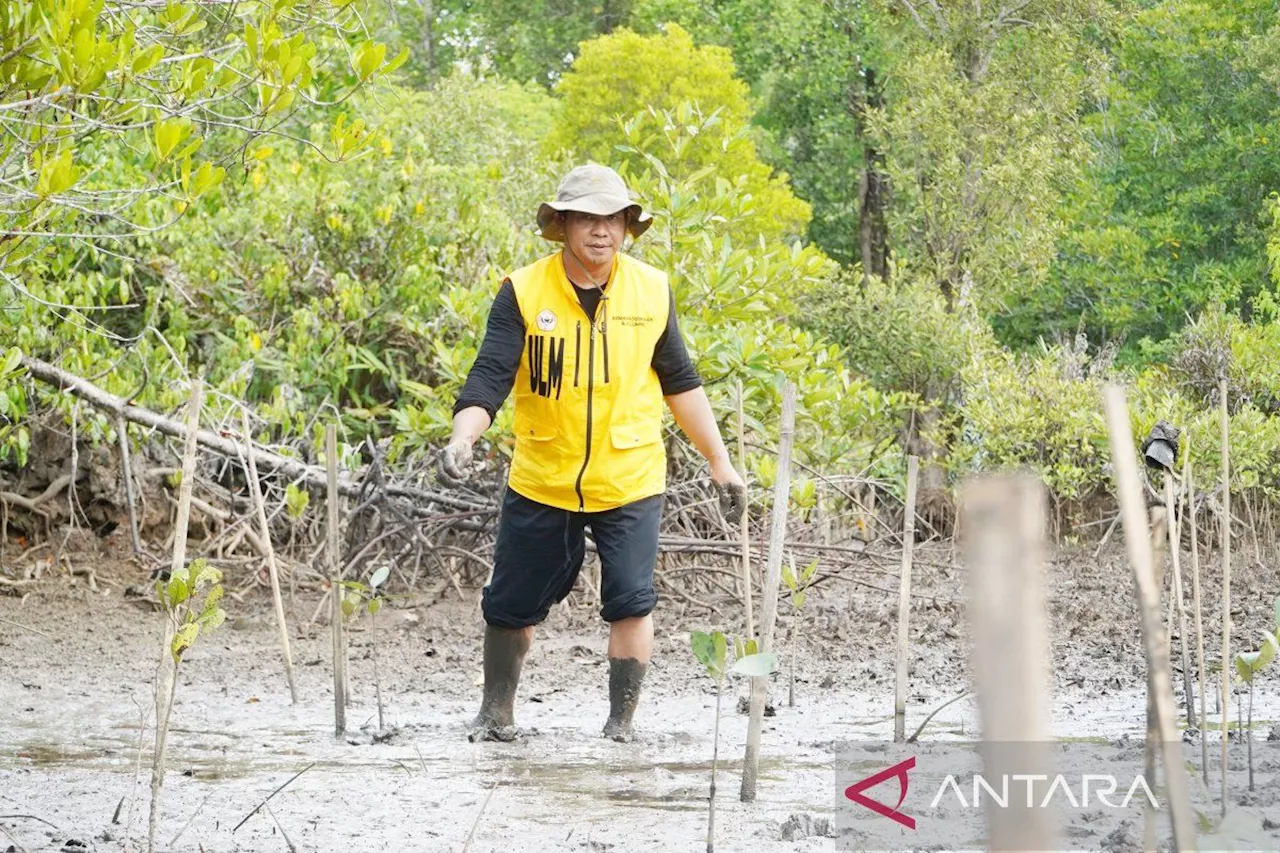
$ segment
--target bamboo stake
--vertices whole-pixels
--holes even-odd
[[[1180,644],[1187,720],[1189,728],[1196,729],[1195,701],[1190,670],[1188,643],[1188,628],[1180,565],[1180,549],[1182,524],[1176,511],[1172,474],[1167,469],[1164,473],[1165,499],[1169,515],[1169,547],[1172,565],[1172,597],[1176,602],[1179,625]]]
[[[974,631],[975,674],[983,737],[981,745],[984,773],[1006,778],[1013,774],[1031,774],[1030,778],[1050,778],[1052,759],[1048,740],[1050,700],[1044,687],[1049,681],[1047,634],[1043,585],[1045,542],[1045,503],[1043,486],[1027,476],[971,480],[964,485],[962,507],[972,587],[968,606]],[[987,810],[989,850],[1053,850],[1055,832],[1047,811],[1013,799],[1007,808]]]
[[[767,653],[772,650],[790,493],[791,458],[794,435],[796,400],[796,386],[787,380],[782,389],[781,430],[768,553],[767,574],[763,589],[760,652]],[[752,677],[748,738],[744,757],[740,799],[744,802],[754,802],[756,794],[763,716],[769,676]]]
[[[247,413],[242,409],[241,413],[251,498],[255,507],[270,578],[274,606],[286,675],[292,703],[297,704],[297,691],[288,633],[279,580],[279,575],[256,464],[256,454]]]
[[[1104,393],[1107,426],[1128,555],[1134,570],[1141,608],[1143,637],[1148,659],[1148,691],[1153,695],[1164,762],[1165,779],[1172,819],[1174,846],[1177,851],[1195,850],[1195,832],[1185,768],[1182,762],[1179,736],[1176,727],[1169,659],[1161,630],[1159,600],[1146,521],[1143,511],[1143,499],[1128,409],[1123,388],[1109,384]]]
[[[325,445],[327,476],[327,556],[330,580],[332,652],[333,650],[335,736],[341,738],[345,734],[347,695],[345,641],[343,628],[341,558],[339,551],[339,507],[336,426],[331,424],[326,427]]]
[[[1197,646],[1197,667],[1200,683],[1200,716],[1201,726],[1200,735],[1202,779],[1207,787],[1209,781],[1209,770],[1207,748],[1208,723],[1207,718],[1207,699],[1208,683],[1204,652],[1204,633],[1202,615],[1197,515],[1190,448],[1190,437],[1188,433],[1186,455],[1184,463],[1184,480],[1188,496],[1188,504],[1190,512],[1190,522],[1194,611]]]
[[[1146,733],[1144,745],[1144,767],[1143,776],[1149,788],[1154,790],[1157,784],[1157,754],[1160,737],[1159,716],[1156,692],[1150,688],[1153,660],[1148,657],[1148,688],[1146,698]],[[1163,576],[1164,554],[1169,518],[1165,507],[1155,505],[1150,508],[1150,544],[1157,609],[1159,605],[1159,597],[1163,591]],[[1156,852],[1156,813],[1148,801],[1144,808],[1144,852],[1152,853]],[[1165,628],[1167,622],[1160,622],[1160,643],[1166,659],[1171,658],[1169,635]]]
[[[1221,753],[1221,812],[1225,817],[1228,801],[1228,704],[1232,666],[1230,648],[1230,625],[1231,536],[1229,436],[1228,391],[1227,381],[1224,376],[1219,383],[1223,496],[1222,500],[1221,539],[1223,574],[1221,667],[1221,688],[1220,692],[1222,715],[1221,732],[1222,736]]]
[[[755,639],[750,543],[749,538],[749,501],[745,501],[741,519],[742,580],[744,591],[746,634],[748,639]],[[737,384],[737,414],[738,460],[739,474],[746,483],[746,471],[744,396],[744,391],[741,378]]]
[[[176,665],[172,653],[173,643],[178,627],[171,609],[166,615],[165,632],[156,679],[156,735],[152,772],[148,838],[148,852],[154,853],[156,836],[159,828],[161,797],[166,769],[167,734],[176,688]],[[186,548],[196,464],[196,438],[202,401],[202,381],[197,378],[192,381],[184,429],[185,440],[182,464],[182,473],[174,532],[174,543],[170,568],[170,576],[186,566]]]
[[[902,559],[901,564],[897,634],[897,649],[895,695],[895,742],[901,743],[905,741],[905,707],[907,688],[911,575],[915,530],[915,513],[919,457],[911,455],[908,459]]]

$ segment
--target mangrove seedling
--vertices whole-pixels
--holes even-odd
[[[1258,674],[1275,660],[1280,649],[1280,644],[1275,633],[1264,630],[1262,647],[1256,651],[1236,653],[1234,661],[1237,676],[1248,688],[1248,702],[1247,723],[1244,727],[1244,736],[1246,741],[1248,768],[1248,786],[1250,791],[1255,790],[1252,748],[1252,711],[1254,695],[1254,683]],[[1280,597],[1274,603],[1276,631],[1280,633]]]
[[[776,670],[776,655],[758,653],[756,641],[752,639],[745,641],[739,639],[735,645],[735,661],[730,671],[726,670],[728,641],[722,631],[705,632],[696,631],[691,633],[691,646],[694,655],[716,682],[715,719],[713,733],[713,753],[710,785],[707,842],[706,853],[714,853],[716,776],[718,757],[718,738],[724,678],[727,671],[746,676],[765,676]]]
[[[345,592],[342,603],[342,611],[345,619],[350,620],[355,618],[362,610],[369,613],[371,620],[372,652],[379,731],[384,731],[384,709],[380,685],[377,616],[383,605],[383,599],[379,590],[389,577],[390,567],[385,565],[374,571],[367,585],[356,581],[344,581]]]
[[[176,690],[176,668],[201,634],[215,629],[225,621],[226,614],[220,605],[224,592],[221,572],[201,558],[156,579],[156,591],[169,621],[166,637],[170,639],[165,650],[171,658],[171,665],[162,661],[161,671],[167,674],[157,682],[157,718],[155,762],[153,768],[152,795],[152,820],[148,840],[148,850],[154,850],[156,819],[165,773],[167,737]]]
[[[789,591],[789,596],[792,609],[791,651],[789,668],[788,707],[795,707],[795,670],[801,614],[807,597],[807,590],[812,584],[819,562],[814,559],[797,577],[794,556],[789,554],[789,559],[782,569],[782,579]]]

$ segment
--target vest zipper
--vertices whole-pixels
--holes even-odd
[[[585,502],[582,487],[583,478],[591,455],[592,437],[592,397],[594,373],[594,355],[595,325],[594,321],[590,324],[589,343],[586,417],[586,443],[583,463],[578,474],[575,487],[579,500],[579,512],[585,512]]]
[[[574,387],[579,387],[580,355],[581,333],[581,321],[579,320],[576,325],[575,342],[575,354]]]
[[[607,338],[607,331],[601,331],[603,358],[603,380],[605,384],[609,384],[609,352]]]

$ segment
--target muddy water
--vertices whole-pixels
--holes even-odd
[[[289,705],[266,608],[243,605],[240,622],[200,641],[182,665],[160,831],[161,850],[287,851],[288,841],[305,851],[461,851],[474,828],[472,851],[667,851],[704,849],[715,699],[713,684],[691,663],[686,626],[660,617],[657,647],[636,717],[637,742],[622,745],[599,737],[609,709],[603,627],[588,614],[555,613],[531,650],[516,707],[518,722],[538,732],[515,744],[469,744],[463,732],[479,701],[480,627],[470,608],[459,603],[387,618],[379,641],[389,739],[374,743],[376,716],[369,631],[353,632],[351,645],[353,697],[347,738],[334,739],[327,632],[294,640],[301,702]],[[112,594],[54,589],[28,599],[0,598],[0,616],[37,629],[47,636],[0,623],[0,815],[0,843],[0,849],[121,851],[145,841],[150,752],[138,753],[140,719],[148,713],[161,616]],[[829,613],[817,606],[797,671],[797,707],[785,706],[785,681],[776,683],[777,715],[766,720],[759,800],[748,807],[736,799],[747,719],[734,708],[741,685],[730,685],[723,703],[717,805],[717,850],[766,853],[835,849],[832,838],[783,839],[781,827],[794,814],[831,815],[835,807],[832,744],[845,739],[889,739],[892,733],[891,655],[884,653],[891,626],[882,620],[849,628],[844,603]],[[1144,701],[1126,648],[1069,654],[1055,690],[1053,734],[1071,739],[1142,737]],[[907,729],[965,686],[962,646],[927,635],[946,614],[926,618],[914,669]],[[933,719],[926,738],[963,740],[977,737],[976,706],[966,698]],[[1261,738],[1280,717],[1280,691],[1261,688],[1253,713]],[[1275,788],[1245,797],[1244,820],[1280,819]],[[306,771],[239,827],[261,800],[305,767]]]

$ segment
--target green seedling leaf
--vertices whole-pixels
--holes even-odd
[[[376,589],[386,581],[390,573],[390,566],[383,566],[376,571],[371,578],[369,584],[372,589]]]
[[[166,586],[166,595],[170,606],[175,606],[184,602],[190,597],[192,585],[191,584],[190,567],[181,567],[172,573]]]
[[[817,559],[814,559],[805,569],[801,578],[801,583],[807,586],[807,584],[815,574],[819,564]]]
[[[367,606],[367,609],[370,615],[376,615],[381,609],[381,598],[375,598],[370,600]]]
[[[210,565],[202,558],[192,562],[190,569],[195,578],[192,584],[193,590],[198,590],[208,584],[220,584],[222,580],[222,571]]]
[[[772,653],[754,653],[741,658],[734,662],[731,671],[737,674],[751,677],[766,676],[775,671],[777,667],[777,655]]]
[[[794,557],[790,556],[789,561],[782,566],[782,581],[786,584],[787,588],[793,592],[797,589],[797,585],[794,564]]]
[[[712,634],[715,669],[713,674],[719,675],[723,673],[725,669],[727,658],[727,639],[721,631],[717,631]]]
[[[176,633],[171,645],[171,653],[176,663],[180,661],[182,656],[194,643],[199,633],[200,628],[198,624],[193,621],[182,626]]]
[[[711,672],[713,667],[715,656],[714,641],[710,632],[694,631],[691,635],[691,649],[696,659]]]
[[[1255,666],[1255,671],[1259,671],[1267,667],[1275,660],[1280,649],[1280,643],[1275,635],[1271,632],[1263,630],[1264,642],[1259,652],[1259,658]]]
[[[1260,656],[1260,652],[1241,652],[1236,655],[1234,662],[1237,673],[1242,681],[1250,684],[1256,671],[1255,666]]]
[[[793,595],[793,606],[797,609],[803,608],[806,598],[806,593],[804,590],[797,592]]]

